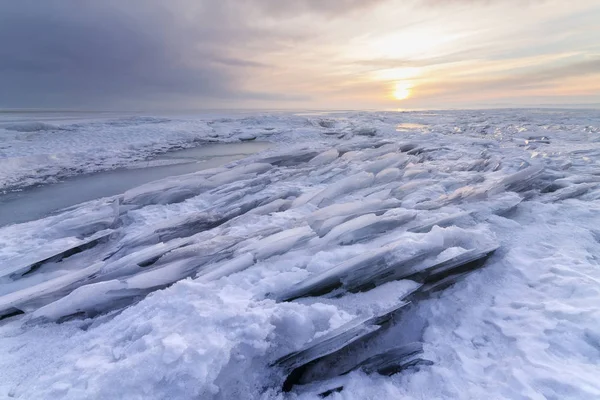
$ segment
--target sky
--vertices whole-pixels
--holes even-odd
[[[159,0],[19,0],[0,0],[0,108],[92,109],[96,110],[209,109],[409,109],[600,105],[600,2],[596,0]]]

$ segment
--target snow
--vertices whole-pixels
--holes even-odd
[[[0,398],[43,399],[127,398],[132,399],[317,399],[323,392],[333,399],[395,398],[418,399],[581,399],[600,398],[600,210],[600,112],[591,110],[495,110],[416,112],[351,112],[307,115],[283,113],[255,115],[114,118],[78,121],[16,122],[0,126],[0,186],[10,191],[84,172],[138,165],[140,160],[170,149],[198,146],[207,141],[269,140],[274,147],[227,165],[149,183],[115,196],[84,203],[35,221],[0,227]]]

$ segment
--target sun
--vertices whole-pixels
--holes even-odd
[[[398,100],[404,100],[410,97],[412,88],[412,85],[409,84],[405,82],[397,82],[394,89],[393,93],[393,97]]]

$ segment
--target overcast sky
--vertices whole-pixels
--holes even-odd
[[[600,104],[600,2],[596,0],[174,0],[43,0],[0,0],[0,108],[53,108],[115,110],[222,108],[322,108],[329,109],[388,108],[445,108],[563,104],[568,105]]]

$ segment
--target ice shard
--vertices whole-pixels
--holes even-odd
[[[404,212],[396,213],[387,212],[380,216],[373,214],[369,214],[363,215],[340,224],[331,229],[329,233],[325,235],[324,240],[337,243],[344,245],[352,244],[364,240],[371,239],[378,235],[395,229],[416,217],[416,213],[408,211]]]
[[[47,249],[42,249],[37,253],[31,253],[19,258],[6,261],[3,266],[0,266],[0,277],[9,276],[13,274],[24,274],[33,272],[43,264],[51,262],[58,262],[64,259],[93,247],[109,237],[115,231],[111,230],[105,230],[81,240],[75,238],[71,238],[67,241],[58,240],[56,244],[49,245]]]
[[[328,205],[332,204],[335,198],[369,186],[374,182],[374,174],[366,172],[362,172],[357,174],[347,177],[330,185],[314,196],[309,202],[318,206]]]
[[[338,288],[351,292],[365,291],[390,281],[404,279],[410,279],[420,282],[433,282],[451,274],[480,267],[491,254],[496,250],[497,246],[476,249],[466,250],[457,255],[440,260],[436,257],[444,248],[440,247],[433,247],[428,250],[423,250],[411,255],[403,255],[401,246],[392,244],[353,258],[319,274],[313,276],[273,296],[280,301],[287,301],[308,296],[319,296],[330,292]]]

